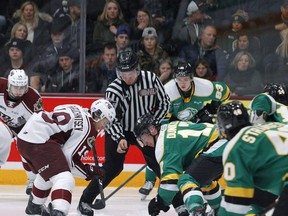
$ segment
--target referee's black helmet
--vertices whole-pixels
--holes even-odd
[[[138,57],[135,52],[131,51],[123,51],[121,52],[120,52],[116,62],[116,67],[119,72],[129,72],[135,69],[139,64]]]

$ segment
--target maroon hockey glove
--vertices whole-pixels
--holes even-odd
[[[85,169],[87,178],[86,179],[86,180],[90,180],[95,176],[97,178],[101,178],[102,180],[105,176],[105,171],[102,167],[93,165],[85,164]]]

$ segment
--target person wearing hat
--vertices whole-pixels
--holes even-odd
[[[66,35],[69,40],[69,43],[73,45],[75,47],[80,48],[80,25],[81,7],[81,1],[79,0],[68,0],[67,7],[68,5],[68,8],[67,17],[70,18],[70,22],[66,32]]]
[[[9,73],[12,69],[23,69],[28,70],[28,66],[24,61],[25,41],[20,39],[14,38],[7,44],[6,45],[8,57],[7,61],[3,62],[4,63],[0,66],[1,70],[0,75],[2,77],[8,77]]]
[[[36,61],[34,61],[34,66],[33,64],[32,69],[35,74],[35,76],[31,77],[31,83],[32,87],[33,87],[39,91],[43,91],[42,87],[45,86],[47,79],[48,74],[49,74],[55,71],[57,66],[59,50],[66,46],[70,46],[68,43],[68,39],[66,35],[66,29],[69,24],[69,19],[68,21],[66,16],[63,17],[55,18],[52,23],[50,32],[51,41],[43,53],[37,57]]]
[[[45,92],[78,92],[79,88],[79,70],[78,66],[73,64],[74,62],[75,53],[73,49],[69,47],[64,47],[59,50],[58,55],[58,63],[57,68],[55,71],[48,75],[48,78],[45,87]]]
[[[212,18],[205,13],[205,9],[206,7],[204,2],[200,1],[191,1],[187,7],[186,12],[187,17],[184,19],[178,33],[173,36],[173,39],[181,43],[182,44],[194,44],[196,40],[197,40],[199,36],[199,32],[200,32],[204,24],[209,22],[213,22]]]
[[[235,50],[236,46],[236,43],[239,32],[244,30],[248,30],[248,13],[240,9],[239,9],[232,15],[231,20],[231,28],[224,32],[222,36],[220,37],[219,44],[221,47],[229,53],[231,53]]]
[[[161,61],[168,58],[169,57],[167,52],[162,49],[158,42],[158,36],[155,28],[151,27],[145,27],[143,31],[140,49],[137,53],[138,58],[139,56],[139,61],[140,65],[143,70],[147,70],[155,73],[162,82],[160,75],[159,69],[159,65]]]
[[[127,50],[131,50],[130,46],[129,48],[130,36],[130,28],[129,30],[128,26],[119,26],[115,35],[114,38],[116,44],[117,50],[117,55],[122,51]]]

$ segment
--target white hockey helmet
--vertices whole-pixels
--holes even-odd
[[[9,74],[8,77],[8,93],[10,97],[14,99],[22,96],[27,92],[28,88],[28,77],[24,70],[22,69],[12,69]]]
[[[92,117],[93,118],[95,122],[97,122],[105,118],[108,120],[108,124],[107,127],[110,127],[116,116],[116,113],[114,108],[112,104],[108,101],[104,99],[99,99],[95,101],[92,104],[90,109]]]

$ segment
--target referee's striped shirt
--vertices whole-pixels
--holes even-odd
[[[124,137],[123,131],[133,132],[135,124],[138,118],[144,114],[149,113],[154,116],[156,121],[161,122],[166,115],[169,109],[170,104],[170,100],[168,95],[167,95],[161,82],[155,74],[151,72],[147,71],[141,71],[135,84],[129,86],[125,84],[125,82],[118,78],[117,78],[110,84],[106,90],[105,98],[112,103],[116,110],[116,119],[113,124],[111,128],[106,131],[111,135],[111,136],[114,141],[118,141],[119,139]]]

